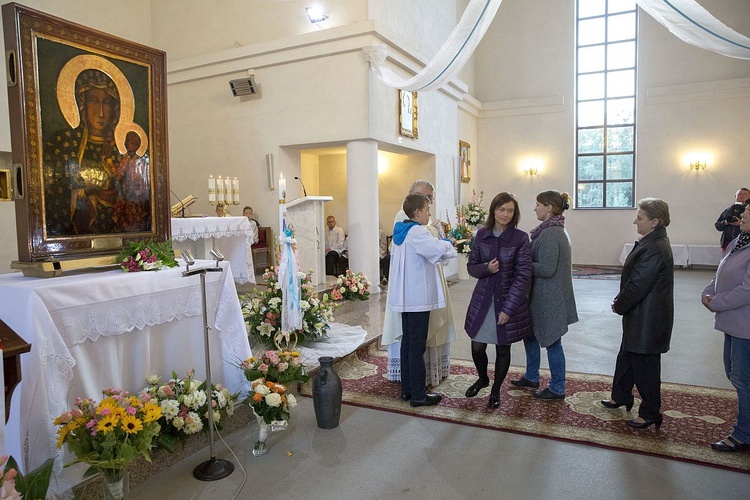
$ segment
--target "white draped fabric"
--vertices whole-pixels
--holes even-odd
[[[636,0],[637,4],[672,33],[686,43],[730,57],[742,59],[750,59],[750,39],[734,31],[715,18],[705,9],[694,0]]]
[[[368,47],[364,54],[370,62],[371,68],[376,74],[387,86],[410,91],[424,91],[437,89],[454,78],[461,70],[472,55],[492,21],[502,0],[470,0],[460,21],[449,36],[434,58],[414,77],[407,79],[401,77],[385,66],[386,52],[386,46]]]
[[[283,233],[278,236],[282,250],[281,261],[279,265],[278,280],[281,286],[282,298],[281,330],[274,339],[277,345],[284,345],[280,342],[284,333],[302,329],[303,312],[301,302],[301,280],[299,274],[298,257],[292,246],[296,245],[296,240],[289,235]],[[287,336],[286,341],[290,341]]]
[[[417,74],[410,78],[401,77],[386,66],[387,48],[381,45],[364,48],[365,57],[370,63],[371,69],[386,86],[411,91],[424,91],[438,89],[454,78],[460,72],[475,50],[495,16],[502,0],[470,0],[461,19],[433,59]],[[638,5],[677,37],[689,44],[730,57],[742,59],[750,59],[750,39],[734,31],[719,21],[694,0],[634,0]]]

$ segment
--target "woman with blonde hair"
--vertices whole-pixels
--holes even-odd
[[[532,275],[532,286],[530,302],[531,313],[532,335],[523,340],[526,354],[526,372],[521,379],[510,381],[514,386],[526,388],[539,388],[539,374],[541,347],[546,348],[551,377],[548,387],[543,390],[534,392],[536,398],[547,400],[562,400],[565,396],[565,359],[561,338],[568,330],[568,325],[578,321],[572,279],[571,242],[565,227],[565,218],[562,214],[569,206],[569,194],[552,190],[541,192],[537,197],[534,210],[537,218],[542,223],[531,231]]]

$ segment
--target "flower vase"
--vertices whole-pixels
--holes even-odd
[[[278,421],[273,421],[269,424],[267,424],[262,416],[256,416],[259,426],[259,432],[258,439],[255,444],[252,452],[254,456],[260,456],[268,453],[268,447],[266,441],[270,433],[281,430],[286,430],[288,422],[284,420]]]
[[[470,277],[467,269],[468,261],[469,254],[463,253],[458,253],[458,280],[468,280]]]
[[[319,357],[320,369],[313,380],[312,391],[314,409],[318,426],[323,429],[331,429],[336,428],[339,424],[342,401],[342,389],[341,380],[338,374],[333,369],[333,358],[329,356]]]
[[[102,469],[101,471],[104,488],[104,498],[107,500],[123,500],[128,490],[128,475],[126,469]]]
[[[259,431],[258,438],[253,448],[252,453],[254,456],[258,456],[266,454],[269,452],[266,441],[270,432],[270,425],[266,424],[263,417],[258,417],[257,419],[259,426]]]

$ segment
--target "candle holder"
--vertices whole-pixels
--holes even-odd
[[[213,206],[218,204],[227,205],[240,205],[240,193],[239,180],[235,177],[233,180],[228,177],[224,179],[219,175],[216,179],[211,175],[208,180],[208,198],[209,204]]]

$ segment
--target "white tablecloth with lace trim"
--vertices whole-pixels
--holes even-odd
[[[16,273],[0,275],[0,318],[33,346],[31,352],[22,356],[23,379],[13,395],[12,411],[6,431],[6,452],[24,460],[27,471],[60,454],[55,445],[56,437],[53,419],[70,408],[76,396],[101,398],[101,388],[120,387],[135,393],[146,385],[145,376],[156,373],[168,380],[173,369],[180,375],[195,367],[197,379],[205,380],[205,364],[200,276],[182,277],[184,267],[154,272],[124,273],[119,270],[66,276],[50,279],[28,278]],[[242,391],[245,385],[244,374],[235,366],[251,353],[230,266],[222,262],[225,272],[206,274],[207,303],[213,383],[222,383],[232,392]],[[213,262],[197,260],[196,266],[212,266]],[[57,460],[56,470],[61,468],[61,461]]]
[[[257,240],[257,227],[244,216],[237,217],[207,217],[175,218],[171,219],[173,247],[182,251],[189,249],[193,252],[196,258],[210,259],[210,249],[215,247],[224,255],[226,260],[230,262],[235,281],[241,284],[248,283],[256,283],[252,255],[252,243]]]

